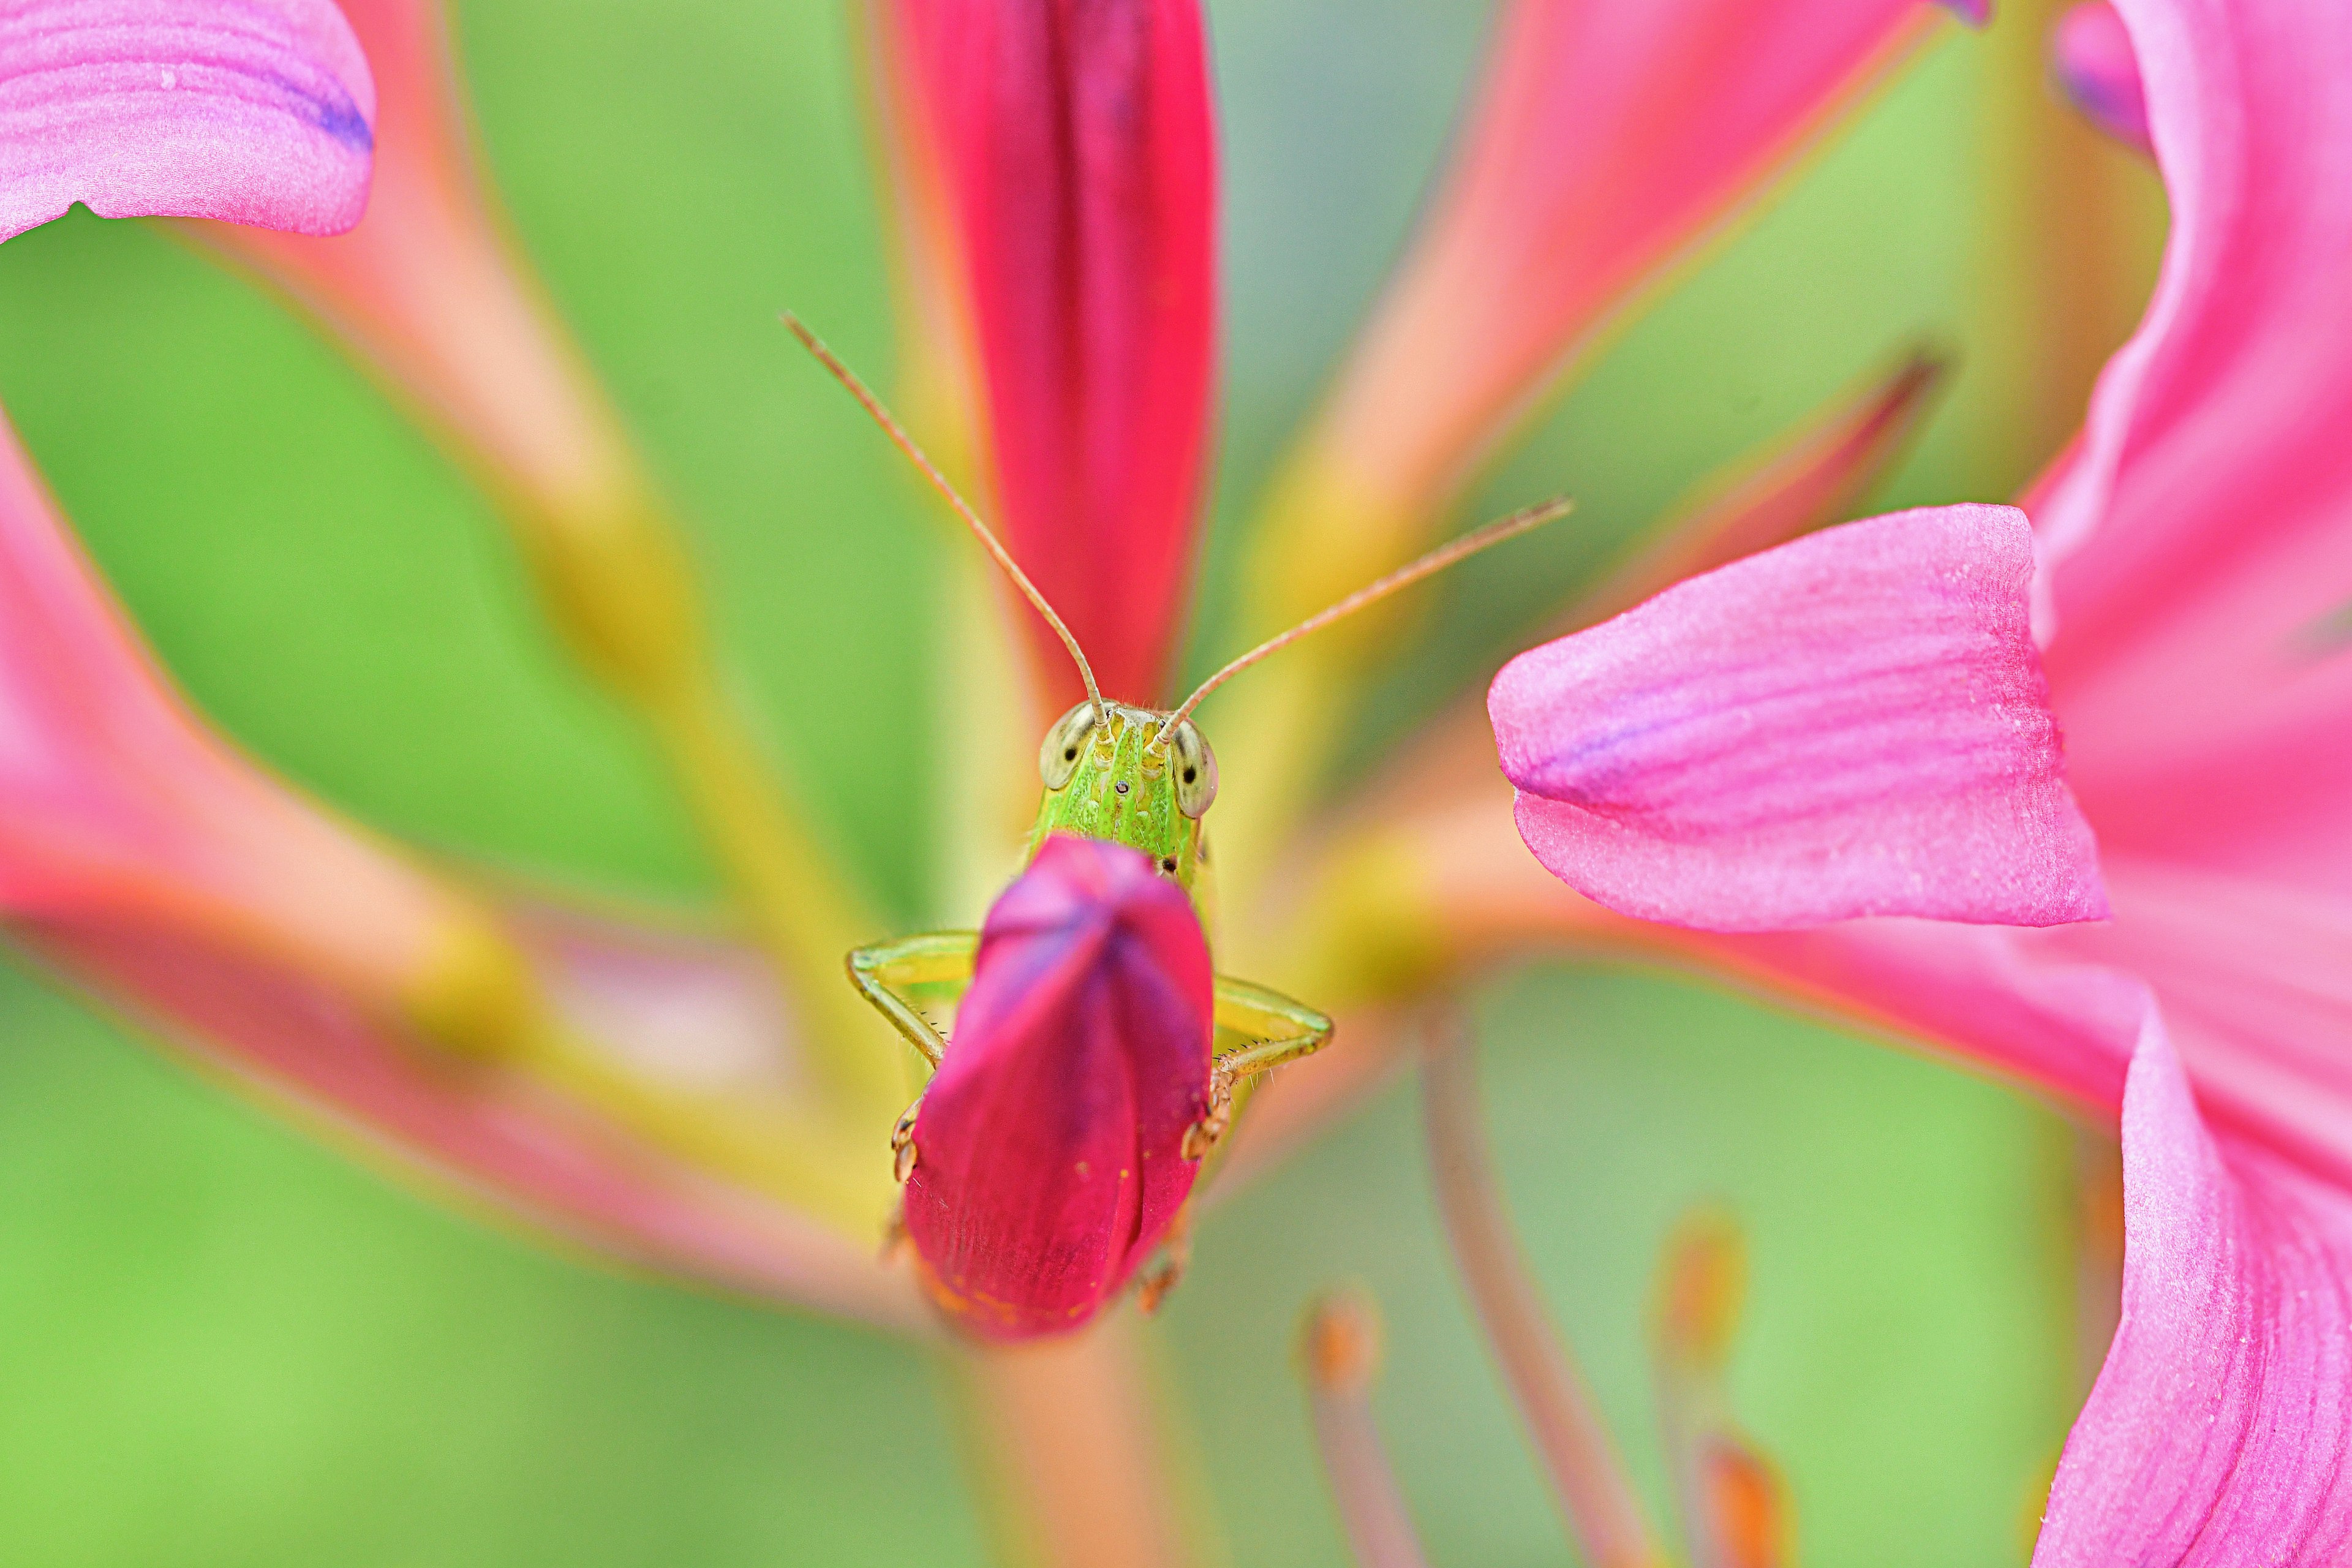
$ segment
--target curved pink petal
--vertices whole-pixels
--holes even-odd
[[[861,1213],[878,1230],[887,1155],[880,1129],[850,1151],[796,1135],[795,1092],[771,974],[753,958],[718,947],[535,912],[513,920],[299,796],[210,733],[171,690],[66,532],[5,426],[0,424],[0,927],[76,983],[267,1092],[455,1177],[468,1189],[612,1254],[901,1326],[919,1321],[913,1294],[873,1263],[871,1242],[841,1216]],[[531,1055],[541,1027],[569,1042],[559,1064]]]
[[[1216,309],[1215,153],[1203,31],[1196,0],[892,0],[890,39],[902,49],[923,140],[945,176],[981,363],[996,504],[1009,546],[1085,646],[1106,691],[1147,704],[1161,698],[1192,573],[1211,409]],[[1042,680],[1059,708],[1081,693],[1075,670],[1045,625],[1026,612]]]
[[[1455,152],[1425,220],[1313,433],[1308,462],[1337,466],[1353,491],[1412,523],[1443,503],[1570,356],[1634,289],[1790,156],[1930,24],[1935,13],[1920,0],[1809,0],[1767,6],[1746,0],[1649,0],[1608,5],[1578,0],[1515,0],[1502,9]]]
[[[209,217],[313,234],[340,233],[358,221],[367,196],[375,103],[368,68],[342,16],[328,0],[20,0],[0,16],[0,239],[48,221],[80,201],[102,217],[163,214]]]
[[[934,1295],[960,1326],[989,1338],[1015,1339],[1071,1330],[1093,1317],[1159,1245],[1191,1191],[1199,1163],[1182,1153],[1187,1130],[1205,1114],[1210,1075],[1214,982],[1205,940],[1188,896],[1137,850],[1102,841],[1055,835],[992,909],[950,1047],[925,1094],[912,1133],[918,1160],[906,1185],[905,1223]]]
[[[1518,657],[1497,676],[1488,698],[1504,771],[1518,792],[1517,824],[1537,858],[1584,894],[1624,913],[1711,930],[1769,930],[1883,913],[2041,926],[2105,915],[2092,837],[2064,786],[2059,742],[2026,620],[2031,535],[2013,508],[1959,506],[1900,513],[1825,531],[1684,583],[1617,619]]]
[[[2033,1564],[2048,1568],[2324,1568],[2352,1556],[2352,1202],[2210,1135],[2153,1011],[2133,1061],[2122,1110],[2126,1244],[2121,1321],[2104,1368],[2062,1458]]]
[[[2352,660],[2338,629],[2352,590],[2352,299],[2344,287],[2344,258],[2352,252],[2352,13],[2328,0],[2117,0],[2144,81],[2152,135],[2175,215],[2163,276],[2140,331],[2102,376],[2080,450],[2032,510],[2051,560],[2056,632],[2046,655],[2054,695],[2076,748],[2075,784],[2109,841],[2221,869],[2258,872],[2319,889],[2352,876]]]
[[[2128,34],[2109,0],[2084,0],[2065,12],[2053,29],[2050,46],[2053,74],[2070,100],[2095,124],[2126,143],[2143,151],[2151,151],[2146,100]]]
[[[427,879],[365,837],[330,819],[220,742],[186,710],[145,653],[65,529],[5,423],[0,421],[0,915],[39,919],[170,919],[389,997],[398,994],[429,967],[458,911]]]

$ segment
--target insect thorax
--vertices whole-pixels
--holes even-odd
[[[1108,721],[1095,725],[1078,744],[1079,754],[1065,784],[1045,789],[1026,856],[1034,856],[1047,836],[1055,832],[1124,844],[1150,857],[1162,872],[1193,893],[1200,858],[1200,823],[1179,810],[1171,751],[1150,743],[1168,715],[1118,704],[1108,704]]]

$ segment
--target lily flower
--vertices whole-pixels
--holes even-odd
[[[592,674],[644,722],[696,805],[737,893],[732,926],[686,931],[549,896],[522,900],[352,831],[318,867],[362,868],[394,894],[351,907],[415,942],[384,941],[375,969],[339,964],[355,918],[242,907],[245,889],[198,880],[187,906],[258,948],[269,965],[169,963],[123,943],[183,874],[167,847],[61,961],[101,996],[561,1233],[691,1278],[921,1333],[907,1271],[875,1258],[892,1201],[891,1122],[918,1076],[839,970],[845,951],[891,933],[864,910],[880,902],[793,805],[721,694],[726,688],[666,510],[496,216],[432,0],[355,0],[351,13],[382,70],[381,202],[351,236],[303,241],[221,230],[211,237],[325,323],[439,434],[499,502],[538,572],[541,601]],[[1159,701],[1184,625],[1213,390],[1215,125],[1199,7],[1192,0],[890,0],[876,29],[908,264],[957,339],[982,499],[1125,700]],[[1935,25],[1925,0],[1801,0],[1765,19],[1745,0],[1512,0],[1426,223],[1335,388],[1267,500],[1243,595],[1251,616],[1286,626],[1408,555],[1438,527],[1473,470],[1646,285],[1757,189]],[[1073,1134],[1020,1122],[1021,1151],[996,1143],[994,1041],[1057,1039],[1070,1072],[1098,1070],[1100,1036],[1060,1027],[993,975],[1060,960],[1081,1013],[1097,1002],[1108,936],[1074,960],[1083,931],[1138,932],[1150,969],[1195,1003],[1207,939],[1150,875],[1051,846],[992,920],[990,960],[963,1003],[967,1065],[944,1070],[916,1120],[908,1233],[937,1293],[966,1308],[1013,1300],[987,1269],[1017,1263],[1019,1334],[1037,1311],[1094,1316],[1169,1233],[1182,1179],[1078,1215],[1088,1255],[1048,1279],[1031,1217],[975,1200],[982,1161],[1089,1163],[1112,1133],[1164,1152],[1171,1101],[1198,1094],[1191,1033],[1151,1041],[1165,1071]],[[1241,811],[1217,830],[1231,936],[1217,934],[1244,968],[1330,1003],[1370,1009],[1452,982],[1485,956],[1476,911],[1435,935],[1387,929],[1418,890],[1412,859],[1353,860],[1311,789],[1330,725],[1410,626],[1325,637],[1207,714]],[[1147,1561],[1130,1521],[1174,1507],[1150,1484],[1075,1489],[1055,1461],[1087,1452],[1150,1454],[1150,1419],[1118,1319],[1016,1357],[974,1353],[990,1417],[1070,1562]],[[1900,906],[2013,920],[2095,908],[2096,887],[2032,696],[2030,647],[1980,616],[1961,630],[2011,729],[1957,730],[1956,754],[1982,747],[1991,765],[1955,768],[1976,811],[1964,829],[2044,857],[2021,891]],[[1843,403],[1761,471],[1645,552],[1630,580],[1718,563],[1832,520],[1885,462],[1922,385],[1912,372]],[[289,130],[318,144],[291,163],[264,165],[276,207],[237,205],[194,174],[144,209],[205,216],[348,214],[349,123],[269,98]],[[0,154],[46,177],[68,148],[107,181],[145,167],[104,124],[69,117],[0,127]],[[306,815],[250,781],[253,865],[299,859]],[[37,792],[13,823],[12,854],[70,843],[71,802]],[[327,14],[263,0],[123,8],[266,22]],[[1045,713],[1071,693],[1060,653],[1031,638],[1029,705]],[[68,24],[106,8],[35,6],[21,60],[78,36]],[[1016,724],[958,764],[1034,756],[1037,732]],[[961,1250],[955,1226],[983,1217],[1021,1245]],[[424,964],[443,929],[458,932],[446,993]],[[1410,910],[1450,919],[1468,908],[1454,890]],[[1347,1054],[1376,1063],[1376,1026],[1353,1030]],[[27,654],[0,694],[43,687]],[[1948,687],[1935,714],[1957,723],[1969,692]],[[93,749],[92,770],[142,759]]]
[[[2024,503],[2034,521],[2050,703],[2066,731],[2071,784],[2099,845],[2113,921],[2034,931],[1863,918],[1808,932],[1717,937],[1625,924],[1594,904],[1511,881],[1499,843],[1477,865],[1501,869],[1491,887],[1461,876],[1460,912],[1489,892],[1488,951],[1532,940],[1671,950],[2024,1079],[2122,1130],[2126,1231],[2122,1323],[2059,1469],[2036,1563],[2334,1561],[2352,1538],[2340,1420],[2352,1366],[2341,1352],[2352,1250],[2352,1086],[2336,1044],[2352,1017],[2340,948],[2347,712],[2352,679],[2341,634],[2352,472],[2337,431],[2352,399],[2352,313],[2339,283],[2352,244],[2352,195],[2330,126],[2352,122],[2352,26],[2325,5],[2118,0],[2175,216],[2165,271],[2142,327],[2102,376],[2082,439]],[[1465,854],[1459,800],[1423,818],[1427,843]]]

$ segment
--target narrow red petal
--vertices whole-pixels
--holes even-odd
[[[1148,704],[1163,697],[1193,568],[1211,410],[1215,326],[1215,153],[1203,26],[1196,0],[896,0],[891,41],[907,54],[900,79],[918,84],[922,136],[944,174],[981,356],[996,505],[1010,548],[1077,635],[1110,695]],[[1077,679],[1055,637],[1032,616],[1040,677],[1061,707],[1079,693]]]
[[[338,989],[175,930],[115,920],[17,923],[11,933],[56,972],[157,1037],[182,1048],[340,1146],[419,1172],[449,1195],[619,1261],[909,1332],[922,1332],[927,1316],[902,1276],[878,1265],[871,1239],[773,1195],[736,1173],[703,1166],[600,1109],[532,1077],[453,1061],[432,1041]],[[625,1039],[628,1067],[649,1083],[666,1083],[682,1105],[766,1109],[775,1091],[765,1077],[788,1030],[775,1016],[772,984],[754,954],[602,922],[552,919],[531,935],[541,975],[583,1034]],[[860,1147],[877,1173],[887,1152],[871,1139]],[[781,1127],[757,1122],[772,1140],[792,1135]]]
[[[907,1184],[905,1221],[934,1293],[962,1327],[985,1337],[1011,1339],[1066,1331],[1094,1316],[1160,1243],[1190,1193],[1198,1166],[1181,1153],[1186,1131],[1207,1108],[1214,981],[1206,942],[1188,897],[1139,852],[1109,842],[1055,836],[992,909],[950,1049],[925,1094],[913,1135],[918,1162]]]

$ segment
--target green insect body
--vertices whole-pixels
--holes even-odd
[[[1214,755],[1191,721],[1150,710],[1089,700],[1075,707],[1050,729],[1040,748],[1040,771],[1045,788],[1024,865],[1055,832],[1120,843],[1150,857],[1160,872],[1183,888],[1209,929],[1209,882],[1203,820],[1216,793]],[[1324,1014],[1260,985],[1220,974],[1214,989],[1218,1049],[1210,1093],[1210,1113],[1189,1142],[1192,1157],[1204,1157],[1226,1130],[1238,1098],[1235,1089],[1257,1075],[1320,1048],[1334,1030]],[[949,1045],[929,1015],[930,1006],[952,1006],[971,983],[979,938],[975,931],[929,932],[857,950],[847,958],[852,983],[934,1068]],[[902,1182],[919,1156],[908,1141],[915,1111],[910,1108],[893,1137]]]
[[[1059,636],[1087,683],[1089,697],[1056,721],[1041,743],[1039,761],[1044,794],[1024,858],[1024,867],[1056,832],[1121,844],[1144,854],[1190,897],[1205,933],[1212,928],[1208,846],[1202,824],[1218,787],[1214,756],[1189,716],[1196,705],[1226,680],[1282,648],[1469,556],[1566,514],[1571,504],[1562,498],[1516,512],[1432,551],[1224,665],[1170,713],[1104,700],[1076,637],[992,531],[870,391],[805,325],[788,313],[784,324],[858,403],[957,513],[1021,595]],[[1184,1138],[1183,1157],[1203,1161],[1216,1148],[1255,1078],[1328,1044],[1334,1026],[1325,1014],[1266,988],[1219,973],[1214,984],[1215,1048],[1205,1117]],[[979,932],[947,930],[857,949],[846,960],[852,983],[935,1069],[950,1044],[929,1016],[932,1008],[952,1009],[972,983]],[[1143,1281],[1147,1308],[1172,1284],[1183,1258],[1181,1219],[1167,1238],[1170,1263]],[[902,1184],[920,1160],[913,1137],[919,1099],[900,1120],[891,1140]]]
[[[1209,924],[1199,871],[1206,852],[1201,822],[1215,795],[1216,779],[1214,758],[1189,719],[1180,722],[1165,744],[1157,739],[1169,715],[1112,703],[1099,719],[1090,700],[1075,706],[1048,732],[1040,748],[1040,773],[1046,786],[1026,854],[1032,858],[1049,834],[1061,833],[1119,843],[1140,851],[1185,889]]]

